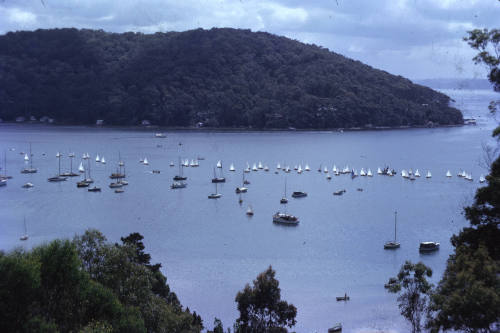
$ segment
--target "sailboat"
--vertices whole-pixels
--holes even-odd
[[[264,171],[268,172],[269,170],[269,168],[266,164],[264,167]]]
[[[252,167],[252,171],[258,171],[258,169],[256,163],[254,163]]]
[[[426,178],[431,178],[432,176],[430,171],[427,171]]]
[[[235,192],[238,194],[241,193],[246,193],[248,189],[244,186],[246,182],[245,179],[245,174],[243,171],[242,175],[243,177],[242,182],[242,186],[236,188]]]
[[[73,153],[71,153],[68,155],[70,159],[70,172],[65,172],[61,174],[61,176],[68,177],[74,177],[79,175],[77,174],[72,172],[72,161],[75,156],[75,154]]]
[[[281,169],[281,167],[280,163],[278,163],[276,169],[279,170]]]
[[[393,241],[389,241],[384,244],[384,249],[396,249],[400,247],[400,243],[396,241],[398,240],[396,239],[397,229],[397,211],[395,211],[394,230],[394,239]]]
[[[30,162],[30,166],[29,168],[25,168],[22,170],[21,171],[22,174],[27,174],[36,173],[37,171],[37,169],[32,167],[34,166],[32,165],[33,161],[32,156],[33,156],[31,152],[31,142],[30,144],[30,157],[32,158],[28,158],[27,159],[28,155],[25,155],[25,161],[29,161]]]
[[[247,166],[244,170],[245,173],[250,173],[251,169],[250,171],[250,167],[247,161],[246,165],[247,163]]]
[[[24,217],[24,234],[20,237],[20,241],[21,240],[23,241],[28,240],[29,237],[27,233],[27,230],[26,221]]]
[[[253,216],[254,214],[252,207],[249,205],[246,211],[246,215],[249,216]]]
[[[360,176],[366,176],[366,173],[363,167],[360,172]]]
[[[377,172],[377,174],[380,174],[378,175],[382,174],[382,171],[380,167],[378,167]]]
[[[229,171],[233,171],[234,173],[235,169],[234,165],[232,162],[229,169]]]
[[[369,177],[373,177],[373,175],[371,169],[368,169],[367,176]]]
[[[85,168],[83,166],[83,162],[80,162],[80,164],[78,168],[78,169],[80,173],[84,173],[85,172]]]
[[[98,154],[97,155],[95,160],[98,164],[100,162],[100,158]]]
[[[484,183],[486,180],[484,176],[482,174],[479,178],[479,182],[482,183]]]
[[[183,170],[181,162],[181,158],[179,156],[178,161],[179,172],[178,175],[174,176],[173,179],[175,181],[182,181],[187,180],[187,177],[185,176],[183,176]],[[173,186],[172,188],[174,188]]]
[[[259,161],[258,165],[258,169],[263,169],[263,167],[262,162]]]
[[[221,197],[222,195],[219,193],[218,192],[217,181],[215,184],[215,189],[216,189],[215,193],[213,193],[209,195],[208,196],[209,199],[217,199]]]
[[[145,165],[149,165],[149,163],[147,159],[148,158],[144,158],[143,163]]]
[[[310,168],[308,164],[306,164],[304,170],[306,171],[310,171]]]
[[[25,154],[24,159],[25,162],[29,161],[29,159],[28,154]]]
[[[212,183],[223,183],[227,180],[223,177],[222,172],[222,168],[219,169],[221,169],[221,173],[220,177],[218,177],[216,176],[215,167],[214,169],[214,178],[212,178]]]
[[[446,174],[446,177],[452,177],[451,172],[448,170]]]
[[[61,154],[58,152],[56,155],[56,156],[58,159],[58,172],[57,176],[52,177],[48,178],[48,181],[51,182],[55,182],[66,181],[67,179],[66,177],[62,176],[61,175]]]
[[[216,165],[217,168],[222,168],[222,165],[221,160],[219,160]]]
[[[7,166],[6,151],[4,151],[4,165],[3,172],[4,172],[2,176],[0,176],[0,186],[4,186],[7,185],[7,179],[11,179],[13,177],[7,175]]]
[[[418,169],[417,169],[414,174],[415,177],[420,177],[421,176]]]
[[[286,196],[287,190],[287,180],[285,177],[285,179],[284,196],[281,198],[280,203],[282,204],[286,204],[288,203],[287,194]]]
[[[105,161],[104,155],[101,159],[101,163],[104,164],[106,164],[106,159]]]

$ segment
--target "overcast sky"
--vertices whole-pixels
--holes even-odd
[[[485,77],[485,69],[472,63],[474,53],[462,39],[470,29],[500,27],[500,1],[493,0],[265,0],[64,0],[0,0],[0,33],[19,30],[32,30],[40,28],[70,27],[100,29],[113,32],[138,31],[145,33],[188,30],[200,27],[207,29],[214,27],[246,28],[255,31],[265,31],[289,37],[307,43],[313,43],[378,68],[413,79],[430,78],[457,78]]]

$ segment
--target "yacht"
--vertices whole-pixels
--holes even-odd
[[[30,157],[26,154],[24,159],[25,159],[26,163],[28,160],[30,163],[30,164],[29,168],[25,168],[22,170],[21,171],[22,174],[26,174],[37,173],[37,169],[35,167],[34,169],[32,163],[33,158],[32,158],[33,156],[31,152],[31,143],[30,146]]]
[[[218,194],[217,183],[215,183],[215,189],[216,189],[215,193],[209,194],[208,197],[210,199],[217,199],[221,197],[222,196],[219,192]]]
[[[295,198],[307,197],[307,193],[306,192],[298,191],[294,191],[291,196]]]
[[[287,194],[286,196],[287,190],[286,192],[287,188],[287,181],[285,177],[285,182],[284,195],[281,199],[280,202],[282,204],[286,204],[288,203]]]
[[[23,185],[22,184],[22,188],[32,188],[34,185],[32,183],[28,182],[26,183]]]
[[[211,179],[212,183],[225,183],[226,179],[223,177],[222,172],[222,167],[221,169],[221,173],[220,177],[218,177],[216,176],[215,167],[214,170],[214,178]]]
[[[342,324],[340,323],[335,324],[333,327],[332,327],[328,329],[328,333],[331,333],[342,332]]]
[[[400,243],[398,242],[397,241],[396,235],[397,235],[396,231],[397,221],[397,212],[395,212],[394,229],[394,240],[388,241],[384,244],[384,249],[396,249],[400,247]]]
[[[247,210],[246,211],[246,215],[249,216],[253,216],[254,214],[253,210],[251,206],[248,206]]]
[[[179,182],[176,181],[172,183],[171,188],[172,189],[177,189],[184,188],[188,185],[183,181]]]
[[[434,242],[421,242],[419,248],[419,252],[423,253],[436,251],[439,250],[440,243]]]
[[[299,219],[296,217],[290,214],[277,212],[273,216],[273,222],[275,223],[289,225],[298,225],[299,223]]]
[[[61,154],[58,152],[56,155],[56,156],[58,159],[58,172],[57,176],[52,177],[48,178],[48,181],[51,182],[57,182],[66,181],[67,179],[67,177],[61,176],[60,165]]]
[[[96,186],[95,186],[91,188],[88,188],[88,192],[101,192],[101,188]]]

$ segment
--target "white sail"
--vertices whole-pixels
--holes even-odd
[[[57,158],[61,157],[61,155],[58,151],[56,155]]]
[[[149,165],[149,163],[147,159],[148,158],[144,158],[143,163],[145,165]]]
[[[258,165],[258,169],[263,169],[263,166],[261,162],[259,161]]]
[[[417,169],[414,174],[416,178],[417,177],[420,177],[421,176],[418,169]]]
[[[276,169],[279,169],[277,170],[281,169],[280,163],[278,163]]]
[[[324,169],[324,173],[328,173],[328,169],[325,165]]]
[[[231,163],[229,170],[230,171],[235,171],[235,168],[233,163]]]
[[[97,155],[95,161],[98,162],[100,162],[100,158],[98,154]]]
[[[452,177],[451,172],[448,170],[446,174],[446,177]]]
[[[306,164],[305,167],[304,171],[305,170],[306,171],[310,171],[310,168],[308,164]]]
[[[269,168],[266,164],[264,167],[264,171],[269,171]]]
[[[79,172],[83,173],[84,171],[85,173],[85,167],[84,169],[83,164],[81,161],[80,164],[78,168]]]
[[[28,154],[25,154],[24,159],[25,161],[29,161],[29,159]]]
[[[222,164],[220,160],[219,160],[216,165],[217,168],[222,168]]]
[[[101,159],[101,163],[106,164],[106,159],[105,161],[104,155]]]
[[[257,171],[258,170],[255,162],[252,167],[253,172],[254,171]]]
[[[334,165],[332,170],[335,174],[337,172],[337,168],[336,165]]]
[[[360,176],[366,176],[366,173],[363,167],[360,172]]]
[[[427,178],[431,178],[432,176],[430,171],[427,171],[426,179]]]
[[[377,170],[377,174],[382,174],[382,169],[381,171],[380,166]]]
[[[483,175],[480,175],[479,180],[480,183],[484,183],[486,179],[485,178]]]
[[[372,177],[373,175],[371,169],[368,169],[367,175],[368,177]]]

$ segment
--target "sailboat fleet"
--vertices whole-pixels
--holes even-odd
[[[77,187],[88,187],[94,181],[91,177],[90,155],[84,152],[78,166],[78,173],[73,173],[72,164],[75,153],[68,154],[70,161],[70,172],[61,173],[61,160],[65,156],[59,152],[55,155],[58,160],[58,173],[53,177],[48,178],[48,182],[58,182],[65,181],[69,177],[76,176],[81,173],[84,178],[77,182]],[[341,168],[334,164],[331,170],[324,164],[320,164],[318,171],[326,175],[327,179],[332,180],[333,176],[350,175],[353,180],[358,176],[365,178],[373,177],[374,173],[370,168],[355,169],[347,165]],[[273,213],[272,222],[287,225],[299,225],[299,217],[287,213],[287,180],[285,177],[284,192],[280,202],[285,211]],[[169,186],[173,189],[187,188],[186,177],[183,173],[183,167],[199,167],[199,158],[193,159],[183,159],[179,156],[178,162],[179,170],[178,174],[173,177],[174,182]],[[262,170],[269,171],[269,167],[261,161],[250,163],[246,162],[246,166],[242,170],[242,185],[235,188],[235,192],[239,195],[239,204],[243,202],[242,193],[247,193],[249,181],[245,179],[245,174],[252,171],[257,172]],[[122,186],[129,184],[125,180],[124,163],[119,156],[118,169],[109,176],[113,181],[108,185],[118,193],[123,193]],[[215,192],[208,194],[208,199],[218,199],[222,197],[217,184],[226,182],[223,172],[222,160],[218,160],[213,169],[213,177],[211,181],[215,187]],[[287,163],[277,162],[275,173],[290,173],[293,169],[298,175],[311,170],[308,163],[292,164],[293,168]],[[406,179],[415,180],[424,176],[428,179],[432,178],[431,170],[427,170],[421,174],[419,169],[401,169],[399,174]],[[29,153],[23,153],[24,162],[30,165],[21,170],[22,174],[36,173],[37,169],[33,167],[33,159],[32,148],[30,143]],[[394,239],[383,244],[385,249],[394,249],[399,248],[400,244],[397,240],[397,212],[394,213]],[[398,174],[395,169],[387,167],[378,167],[376,171],[377,175],[386,176],[393,176]],[[471,173],[461,170],[456,177],[471,181],[473,180]],[[95,163],[106,164],[106,160],[104,156],[97,154],[95,158]],[[306,192],[295,191],[291,196],[296,198],[308,196]],[[228,170],[233,173],[237,169],[234,163],[230,163]],[[102,190],[95,185],[93,188],[88,188],[88,192],[98,192]],[[249,216],[253,215],[253,208],[249,205],[245,213]],[[0,187],[6,184],[6,176],[0,176]],[[429,250],[432,242],[424,242],[424,251]],[[149,165],[149,160],[145,157],[139,161],[144,165]],[[452,172],[448,169],[445,175],[448,179],[452,177]],[[482,174],[479,179],[480,184],[487,181]],[[338,195],[345,193],[345,189],[334,193]],[[26,183],[23,187],[32,187],[33,183]],[[174,166],[174,162],[170,162],[169,166]]]

